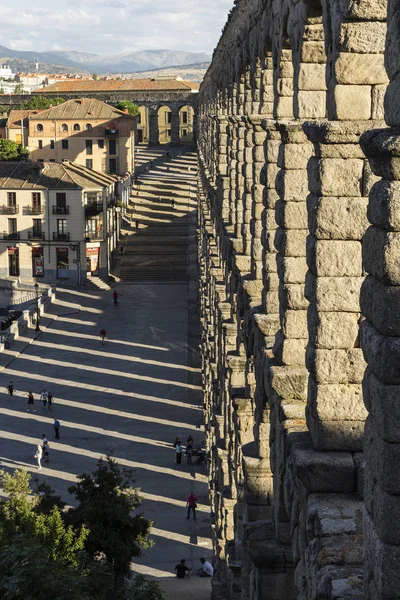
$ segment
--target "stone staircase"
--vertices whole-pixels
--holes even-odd
[[[85,286],[89,288],[90,289],[97,291],[109,291],[111,288],[109,284],[99,277],[95,276],[90,276],[85,282]]]
[[[196,181],[197,158],[194,151],[180,150],[181,157],[174,148],[174,156],[167,159],[164,152],[164,160],[139,176],[139,183],[134,189],[127,215],[130,225],[121,241],[123,245],[123,251],[116,274],[122,283],[145,282],[182,282],[187,280],[188,249],[189,243],[190,213],[196,209],[195,185]]]

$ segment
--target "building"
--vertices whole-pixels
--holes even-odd
[[[38,111],[28,110],[11,110],[5,123],[5,138],[14,141],[19,144],[28,145],[28,125],[30,116],[37,114]]]
[[[74,162],[88,168],[112,174],[123,175],[134,172],[134,140],[135,118],[130,115],[96,99],[82,98],[68,101],[62,104],[30,116],[29,121],[28,145],[31,159],[35,161],[64,162]]]
[[[138,119],[138,142],[147,142],[153,145],[160,143],[175,145],[193,142],[195,138],[196,122],[196,112],[199,88],[197,83],[184,80],[179,77],[161,77],[152,79],[101,79],[96,81],[92,80],[63,80],[37,91],[38,94],[56,96],[68,99],[83,97],[96,98],[104,102],[115,104],[122,100],[130,100],[140,107],[140,115]]]
[[[127,204],[130,193],[131,177],[119,179],[114,176],[97,172],[75,163],[4,162],[0,162],[0,279],[19,278],[25,281],[36,279],[48,282],[67,281],[80,285],[90,274],[108,278],[112,251],[116,248],[120,228],[123,206]]]
[[[6,65],[0,65],[0,80],[7,79],[9,79],[14,80],[15,76],[15,75],[10,67]]]

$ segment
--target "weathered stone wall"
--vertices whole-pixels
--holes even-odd
[[[400,333],[396,291],[400,283],[397,248],[400,226],[396,219],[400,147],[397,130],[382,129],[385,125],[400,126],[399,91],[400,3],[390,0],[388,29],[386,0],[236,0],[199,94],[198,142],[199,146],[199,259],[201,267],[200,292],[203,329],[203,379],[215,555],[214,600],[336,600],[400,598],[398,567],[400,536],[396,526],[400,485],[397,473],[397,399],[400,374],[397,337]],[[384,55],[387,28],[386,69]]]

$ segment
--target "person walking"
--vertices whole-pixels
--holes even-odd
[[[194,445],[190,442],[188,442],[186,446],[186,451],[187,463],[188,465],[192,465],[193,446]]]
[[[51,410],[52,408],[52,406],[54,398],[51,392],[48,392],[48,409]]]
[[[192,510],[193,514],[193,519],[196,520],[196,510],[195,510],[197,506],[197,498],[193,492],[192,490],[187,498],[187,502],[186,506],[187,510],[187,515],[186,519],[190,519],[190,513]]]
[[[113,293],[113,301],[115,307],[118,303],[118,294],[116,290],[114,290]]]
[[[177,464],[181,464],[182,459],[182,455],[183,451],[181,443],[180,444],[180,440],[175,447],[176,453],[176,462]]]
[[[38,444],[37,447],[36,453],[33,457],[37,459],[38,466],[38,470],[42,470],[41,461],[43,453],[42,448],[40,444]]]
[[[43,409],[45,410],[47,406],[48,400],[48,395],[46,390],[44,388],[41,394],[40,398],[43,403]]]
[[[34,407],[34,397],[32,392],[30,391],[27,396],[28,400],[27,407],[27,412],[30,412],[32,409],[32,412],[36,412],[35,408]]]
[[[103,327],[100,331],[100,337],[102,341],[102,345],[106,344],[105,343],[106,332],[104,328]]]
[[[60,440],[59,429],[60,431],[60,423],[58,419],[54,418],[54,423],[53,423],[55,434],[55,439]]]
[[[46,438],[44,441],[43,439],[42,449],[44,460],[45,463],[49,463],[49,444]]]
[[[13,381],[10,381],[9,385],[7,387],[8,394],[10,401],[14,401],[13,394],[14,396],[14,386]]]

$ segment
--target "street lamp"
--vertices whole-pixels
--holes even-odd
[[[40,320],[39,301],[39,288],[38,283],[35,283],[34,285],[36,296],[36,325],[35,330],[36,332],[40,332],[39,322]]]

